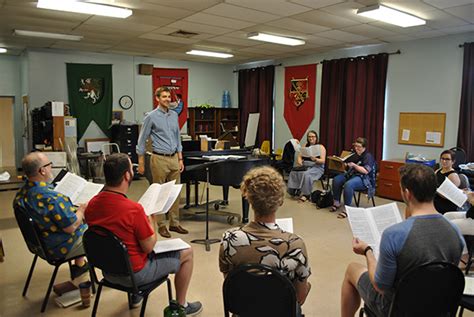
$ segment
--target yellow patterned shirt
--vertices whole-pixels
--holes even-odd
[[[23,207],[29,214],[35,222],[40,231],[40,236],[46,249],[50,256],[56,259],[64,258],[71,249],[76,241],[82,236],[88,225],[82,224],[71,234],[64,232],[63,229],[73,224],[77,219],[75,214],[76,209],[72,204],[69,198],[53,190],[52,185],[44,182],[36,182],[26,181],[25,185],[19,190],[14,201],[14,207],[18,205]]]

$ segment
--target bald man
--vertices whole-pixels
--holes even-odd
[[[53,179],[52,170],[52,164],[46,155],[40,152],[33,152],[26,155],[22,161],[22,167],[27,179],[24,185],[17,194],[12,207],[20,206],[24,208],[37,225],[40,231],[40,238],[43,240],[46,250],[52,258],[59,259],[69,259],[84,254],[84,250],[82,242],[82,236],[87,227],[83,222],[85,209],[86,205],[82,205],[77,208],[73,206],[69,198],[55,191],[50,183]],[[80,257],[75,260],[75,264],[71,269],[71,274],[73,278],[77,277],[88,271],[88,267],[83,257]]]

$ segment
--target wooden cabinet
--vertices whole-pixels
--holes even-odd
[[[400,179],[398,169],[405,164],[404,160],[398,159],[392,160],[384,160],[380,162],[379,173],[377,183],[377,196],[402,201],[400,190]]]
[[[238,108],[211,108],[207,109],[193,108],[188,108],[189,113],[188,118],[188,133],[193,140],[197,140],[201,134],[213,138],[217,138],[225,132],[231,131],[233,136],[235,136],[237,142],[240,143],[239,136],[240,125],[239,110]],[[236,126],[238,130],[235,130]]]

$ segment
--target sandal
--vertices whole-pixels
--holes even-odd
[[[334,212],[338,210],[341,206],[339,205],[334,204],[334,205],[330,207],[330,212]]]
[[[299,201],[297,202],[303,203],[309,200],[308,199],[306,196],[303,195],[299,197]]]
[[[338,219],[343,219],[347,218],[348,215],[347,214],[345,211],[341,211],[337,216]]]

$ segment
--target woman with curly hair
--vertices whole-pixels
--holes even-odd
[[[293,283],[296,289],[298,304],[303,304],[310,290],[310,285],[307,280],[311,272],[306,247],[303,241],[298,235],[282,230],[276,223],[276,212],[283,203],[285,194],[285,185],[281,174],[271,167],[264,166],[250,170],[244,177],[241,186],[242,193],[248,200],[254,212],[254,220],[241,227],[228,230],[224,233],[220,248],[219,261],[220,270],[225,276],[234,268],[243,264],[263,264],[277,269],[289,278]]]

